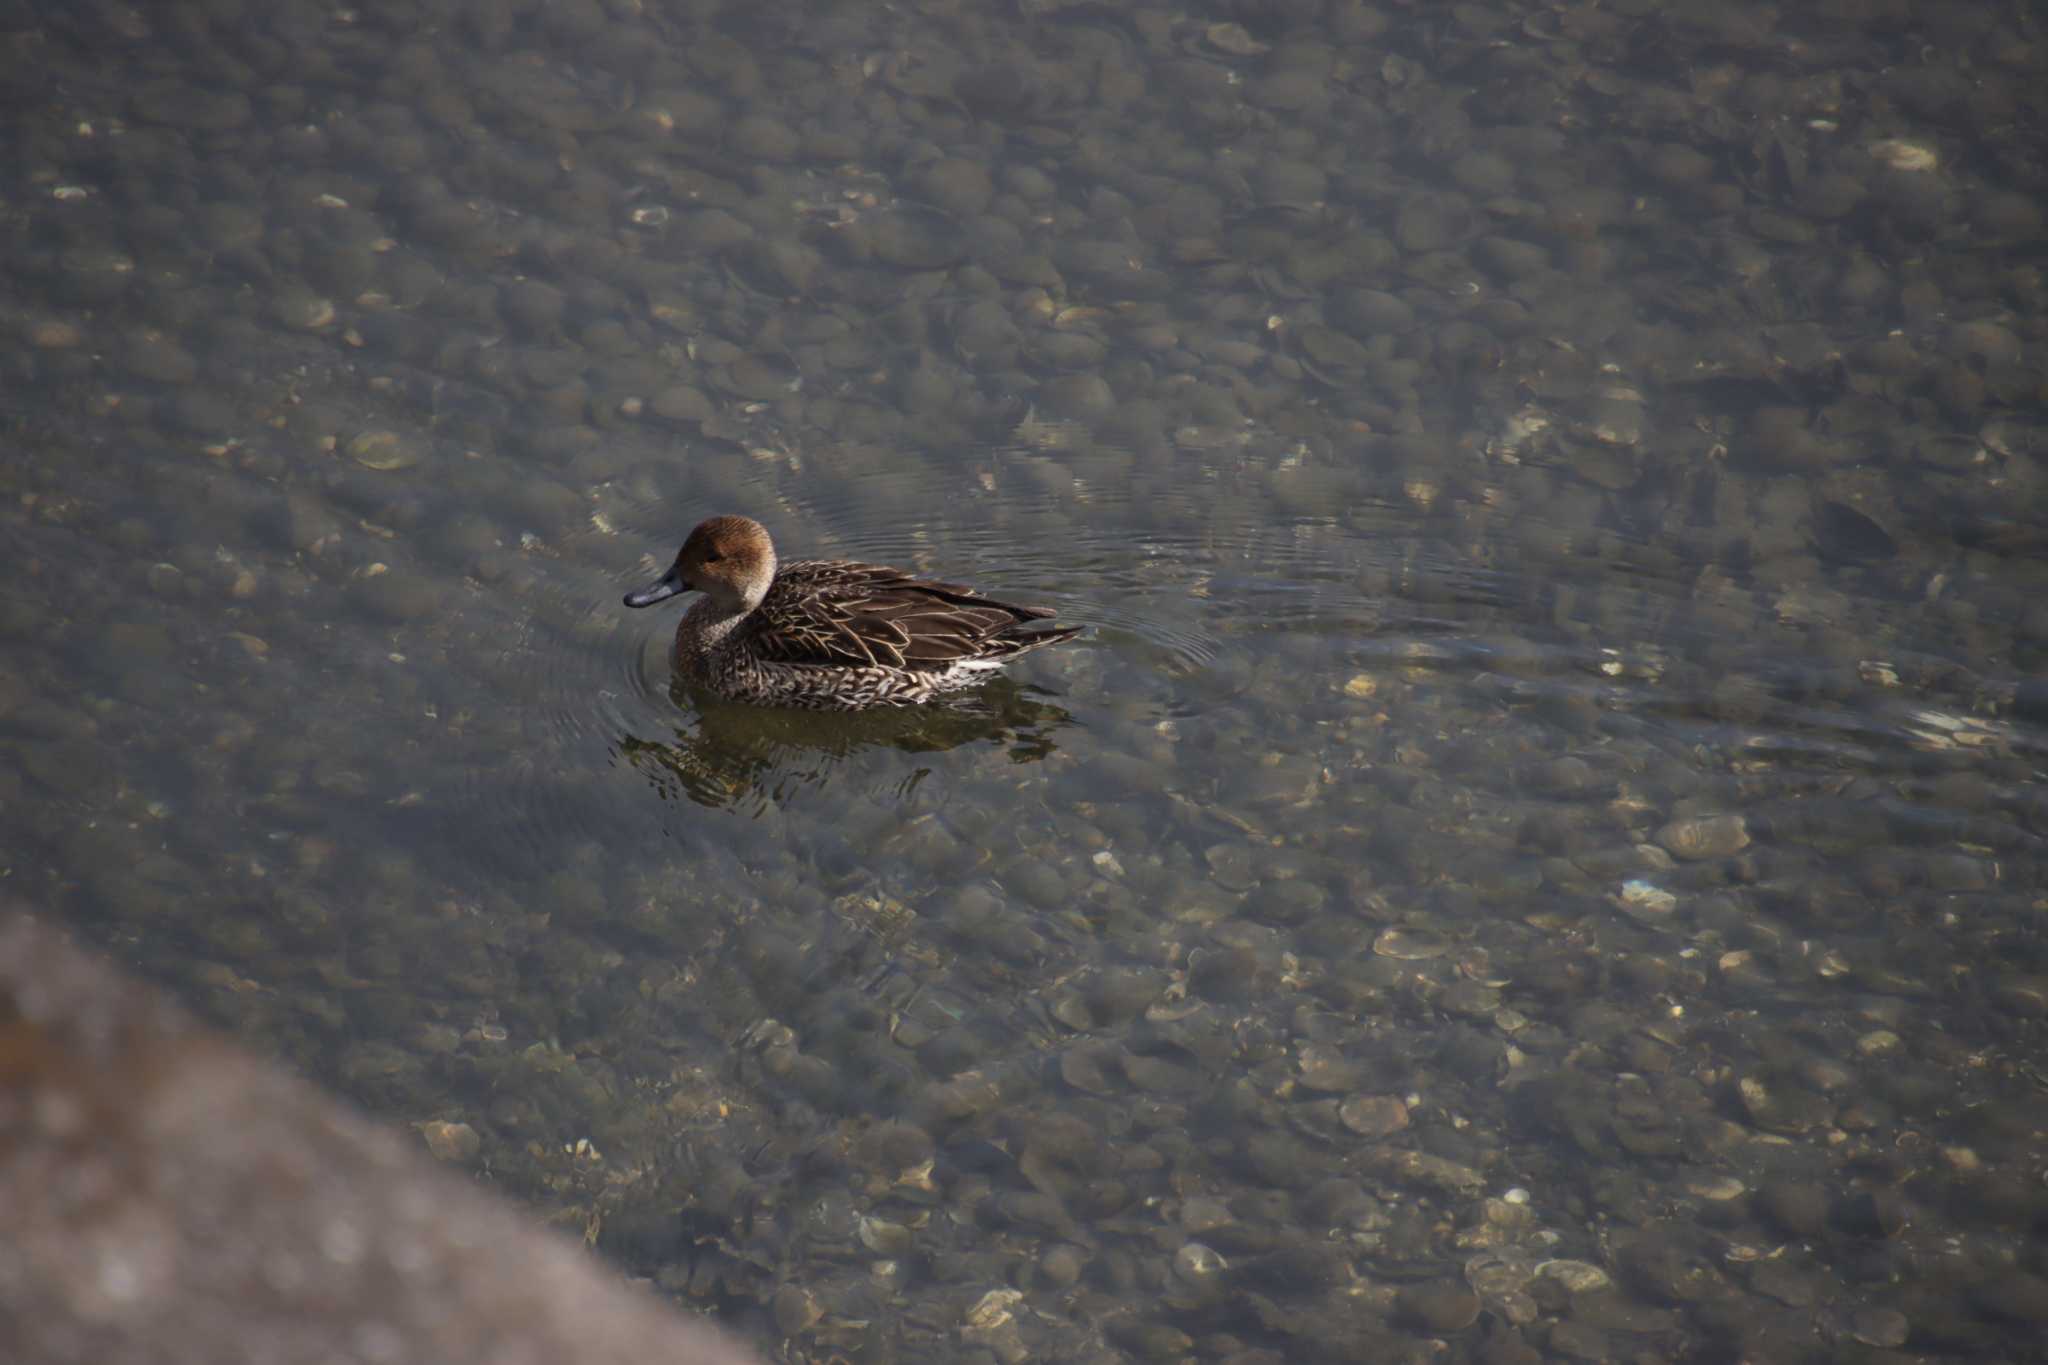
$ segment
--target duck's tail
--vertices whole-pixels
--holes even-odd
[[[1029,631],[1016,626],[988,640],[989,645],[1000,650],[1000,657],[1009,658],[1042,647],[1071,639],[1081,634],[1085,626],[1061,626]]]

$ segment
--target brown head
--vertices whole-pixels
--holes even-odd
[[[778,560],[765,527],[746,517],[725,515],[704,520],[691,532],[666,575],[643,589],[624,596],[626,607],[646,607],[688,591],[700,591],[719,606],[734,611],[748,611],[759,605],[774,578]]]

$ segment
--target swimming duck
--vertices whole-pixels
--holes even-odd
[[[670,568],[659,580],[623,598],[626,607],[643,608],[692,590],[702,594],[677,627],[672,664],[679,674],[732,701],[810,709],[849,710],[917,704],[971,686],[1021,653],[1076,636],[1081,627],[1023,628],[1056,615],[1051,609],[998,602],[962,585],[920,579],[893,567],[845,560],[809,560],[780,565],[767,529],[751,518],[723,515],[704,520],[691,532]]]

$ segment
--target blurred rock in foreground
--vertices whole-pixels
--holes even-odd
[[[747,1365],[747,1354],[614,1277],[580,1248],[539,1229],[518,1211],[434,1164],[411,1144],[208,1032],[160,996],[75,948],[51,925],[0,909],[0,1361],[47,1364],[138,1362],[609,1362]]]

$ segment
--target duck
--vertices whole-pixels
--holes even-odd
[[[622,598],[627,608],[645,608],[692,591],[702,594],[677,625],[671,663],[677,675],[728,701],[816,710],[857,710],[918,705],[976,685],[1019,656],[1082,634],[1081,626],[1039,626],[1057,615],[1052,609],[998,601],[964,585],[924,579],[894,567],[851,560],[804,560],[781,564],[766,527],[745,515],[717,515],[700,522],[688,535],[670,568],[658,580]]]

